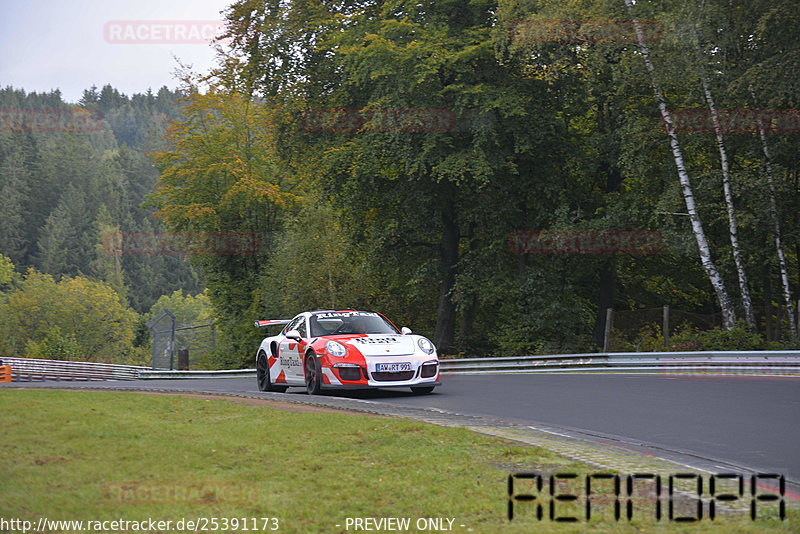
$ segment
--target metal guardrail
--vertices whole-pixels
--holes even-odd
[[[146,369],[139,372],[138,379],[177,379],[200,378],[256,378],[256,369],[227,370],[158,370]]]
[[[2,357],[3,363],[11,367],[12,382],[26,381],[63,380],[134,380],[138,379],[139,372],[148,368],[141,367],[101,363],[35,359],[9,357]]]
[[[448,359],[439,360],[441,373],[449,374],[527,373],[550,372],[616,372],[661,373],[667,375],[708,374],[744,374],[800,376],[800,351],[735,351],[723,352],[593,353],[515,357]],[[158,370],[142,367],[99,363],[15,358],[3,358],[4,365],[11,365],[13,381],[37,380],[128,380],[210,378],[256,378],[256,369],[180,371]]]
[[[513,357],[453,359],[440,360],[441,372],[470,374],[491,373],[572,372],[654,372],[668,374],[706,373],[727,374],[755,374],[800,375],[800,351],[731,351],[721,352],[708,351],[704,352],[600,353]]]
[[[659,373],[672,375],[699,374],[737,374],[800,375],[800,351],[763,351],[757,352],[728,352],[602,353],[486,358],[448,359],[439,360],[441,373],[475,374],[504,373],[567,372],[620,372]],[[255,369],[243,369],[235,371],[144,371],[139,374],[141,379],[170,378],[203,378],[222,377],[255,378]]]

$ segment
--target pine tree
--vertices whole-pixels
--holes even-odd
[[[4,254],[17,264],[24,264],[26,249],[24,226],[24,205],[28,190],[28,173],[24,166],[23,158],[19,152],[14,152],[5,160],[0,168],[0,253]]]

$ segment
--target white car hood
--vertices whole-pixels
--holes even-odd
[[[347,341],[347,343],[357,348],[362,355],[367,356],[389,356],[410,355],[414,353],[414,341],[412,337],[407,335],[379,334],[369,334],[364,337],[354,338]]]

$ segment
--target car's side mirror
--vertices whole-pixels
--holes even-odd
[[[300,331],[294,330],[289,330],[285,335],[285,337],[289,339],[293,339],[299,341],[303,338],[302,337],[299,332]]]
[[[412,331],[411,329],[407,327],[403,327],[400,332],[404,335],[408,335],[412,333]]]

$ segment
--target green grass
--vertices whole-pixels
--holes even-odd
[[[402,419],[333,413],[299,413],[220,400],[110,392],[79,392],[0,389],[0,518],[86,520],[174,520],[202,517],[230,518],[278,517],[281,532],[356,532],[345,528],[346,517],[408,517],[412,519],[431,517],[455,518],[454,532],[518,533],[527,532],[797,532],[800,517],[793,509],[785,522],[773,517],[752,523],[746,515],[736,514],[687,526],[652,519],[615,522],[608,514],[570,526],[547,520],[539,521],[524,512],[511,522],[507,520],[507,476],[511,471],[568,472],[584,475],[597,470],[544,450],[476,434],[464,429],[440,427]]]

